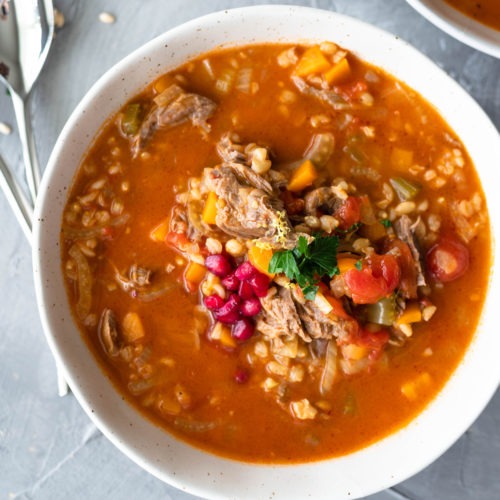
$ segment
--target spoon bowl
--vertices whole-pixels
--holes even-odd
[[[23,0],[12,0],[6,3],[4,14],[0,19],[0,80],[7,88],[12,99],[22,147],[28,186],[33,204],[34,203],[40,180],[40,172],[32,130],[29,106],[29,99],[31,91],[45,62],[52,41],[54,29],[54,19],[53,8],[51,0],[37,0],[33,2],[27,2]]]

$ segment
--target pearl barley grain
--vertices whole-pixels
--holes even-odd
[[[0,122],[0,134],[5,135],[10,135],[12,132],[12,128],[7,124],[3,122]]]
[[[111,24],[115,23],[116,19],[116,17],[112,14],[108,12],[103,12],[99,14],[99,21],[102,23],[107,24]]]

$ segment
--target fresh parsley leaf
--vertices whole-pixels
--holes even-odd
[[[316,235],[314,239],[310,244],[304,236],[299,237],[296,248],[292,250],[281,250],[274,253],[267,270],[271,273],[283,273],[291,280],[296,282],[301,288],[306,299],[313,300],[317,293],[319,288],[317,284],[322,277],[326,275],[330,278],[339,273],[337,265],[337,249],[339,240],[337,236],[328,236]]]
[[[316,285],[309,285],[301,289],[304,295],[304,297],[308,300],[314,300],[319,289],[320,288]]]
[[[380,222],[384,227],[388,228],[392,226],[392,222],[388,219],[381,219]]]
[[[309,249],[308,242],[307,238],[303,236],[299,236],[298,243],[296,248],[299,253],[300,254],[307,257],[309,256]]]
[[[355,268],[359,271],[363,270],[362,269],[362,262],[363,261],[359,260],[355,263]]]
[[[300,272],[292,252],[288,250],[283,251],[279,251],[274,253],[269,264],[268,269],[270,273],[284,273],[291,279],[296,279],[296,277],[300,275]]]

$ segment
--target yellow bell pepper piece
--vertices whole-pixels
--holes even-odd
[[[211,224],[215,224],[216,222],[217,208],[217,204],[218,198],[215,192],[209,192],[206,201],[202,214],[202,219],[204,223]]]
[[[254,245],[248,251],[248,258],[251,264],[258,270],[262,273],[267,275],[271,278],[273,278],[275,274],[269,273],[268,268],[274,252],[270,249],[265,249]]]
[[[410,303],[403,312],[397,319],[395,323],[398,325],[414,323],[422,321],[422,314],[418,303]]]
[[[390,158],[390,162],[394,168],[400,171],[405,172],[411,167],[413,163],[413,159],[414,155],[412,150],[408,150],[401,148],[396,147],[392,150]]]
[[[185,275],[185,280],[193,284],[199,284],[204,279],[206,272],[205,266],[195,262],[190,262],[186,268]]]
[[[356,269],[356,264],[358,261],[357,259],[350,257],[342,257],[337,260],[337,265],[341,274],[343,274],[348,271],[352,269]]]
[[[169,220],[168,218],[164,220],[153,229],[150,233],[150,237],[153,241],[158,242],[164,242],[169,231]]]
[[[351,74],[351,69],[347,58],[343,58],[341,61],[336,64],[330,69],[324,73],[324,77],[329,85],[336,85],[344,82],[350,78]]]
[[[300,191],[313,184],[313,183],[318,177],[318,173],[311,160],[306,160],[303,164],[298,167],[293,173],[287,187],[288,191],[296,192]]]
[[[302,77],[307,76],[311,74],[324,72],[330,68],[330,63],[325,57],[318,46],[313,46],[306,50],[297,64],[295,71],[296,75]]]

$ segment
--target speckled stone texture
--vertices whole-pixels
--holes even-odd
[[[0,297],[0,499],[166,499],[186,499],[194,497],[162,483],[134,464],[109,443],[90,421],[72,395],[58,398],[54,364],[44,338],[35,302],[30,249],[4,197],[0,194]],[[56,6],[65,16],[65,26],[58,30],[44,70],[33,95],[33,119],[41,166],[45,166],[57,136],[74,107],[97,78],[126,54],[167,29],[200,15],[227,8],[265,3],[256,1],[188,0],[55,0]],[[287,0],[291,4],[304,5],[332,10],[362,19],[398,35],[429,56],[475,98],[499,128],[500,120],[500,61],[476,51],[442,33],[412,10],[404,0]],[[500,395],[498,392],[482,415],[463,437],[439,459],[422,472],[389,490],[372,496],[372,500],[404,499],[473,500],[491,500],[500,498]],[[0,120],[11,125],[15,132],[8,136],[0,135],[0,152],[15,171],[20,172],[22,160],[9,98],[0,90]],[[98,21],[101,12],[108,12],[116,16],[116,23],[106,24]]]

